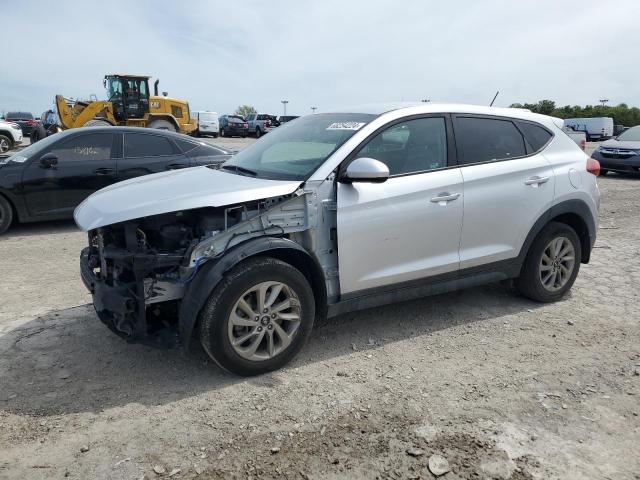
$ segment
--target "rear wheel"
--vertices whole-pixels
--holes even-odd
[[[533,300],[546,303],[558,300],[571,288],[577,276],[581,260],[581,246],[579,238],[575,231],[568,225],[556,222],[552,222],[545,227],[533,243],[528,253],[520,276],[516,281],[516,286],[521,294]]]
[[[315,314],[315,305],[312,289],[303,274],[292,266],[277,259],[263,257],[250,260],[233,269],[214,290],[200,315],[200,338],[205,351],[223,368],[236,374],[246,376],[260,374],[280,368],[291,360],[303,346],[311,332]]]
[[[601,168],[600,171],[600,176],[604,176],[608,174],[608,170],[604,169]]]
[[[105,127],[112,126],[110,123],[105,120],[97,119],[93,119],[88,121],[82,126],[87,127]]]
[[[0,154],[3,154],[7,152],[11,149],[12,145],[12,141],[8,137],[4,135],[0,135]]]
[[[12,222],[13,218],[13,210],[11,206],[7,200],[0,194],[0,234],[4,233],[8,229]]]
[[[165,130],[175,132],[177,130],[174,124],[167,120],[162,119],[158,119],[150,122],[147,126],[149,128],[154,129]]]
[[[261,131],[261,130],[258,126],[256,129],[256,138],[260,138],[262,134]]]
[[[45,128],[40,124],[38,124],[34,129],[31,134],[30,136],[30,140],[31,144],[35,143],[40,140],[46,137],[47,136],[47,132]]]

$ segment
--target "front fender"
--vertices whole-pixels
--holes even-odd
[[[191,343],[193,332],[198,320],[198,315],[208,298],[227,272],[241,262],[250,257],[266,252],[286,249],[302,252],[311,258],[308,252],[298,244],[286,238],[264,236],[249,240],[232,248],[220,258],[208,261],[201,267],[193,280],[189,283],[182,300],[179,315],[179,332],[182,343],[188,350]]]

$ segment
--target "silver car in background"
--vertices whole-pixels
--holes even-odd
[[[366,107],[306,116],[281,126],[222,165],[164,173],[119,183],[97,192],[82,203],[74,213],[77,224],[88,232],[89,244],[81,253],[81,271],[99,318],[113,331],[128,340],[168,346],[200,344],[220,366],[239,375],[253,375],[279,368],[292,359],[307,340],[316,317],[324,317],[496,281],[514,279],[516,287],[526,297],[542,302],[558,301],[572,286],[582,263],[589,262],[596,236],[599,193],[596,181],[600,166],[563,133],[561,120],[520,110],[458,105],[419,104]]]

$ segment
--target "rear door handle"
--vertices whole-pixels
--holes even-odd
[[[95,170],[92,172],[98,175],[106,175],[111,174],[115,172],[115,169],[113,168],[102,167]]]
[[[438,195],[438,196],[431,198],[431,202],[433,203],[437,203],[445,205],[450,201],[456,200],[460,197],[460,193],[457,193],[451,194],[447,192],[443,192]]]
[[[535,187],[536,187],[549,181],[550,177],[548,176],[543,177],[539,176],[533,176],[524,181],[525,185],[531,185]]]

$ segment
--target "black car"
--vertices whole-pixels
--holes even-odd
[[[34,117],[32,113],[28,112],[23,112],[16,111],[12,112],[8,112],[5,116],[5,120],[18,124],[22,128],[23,136],[28,137],[34,129],[38,124],[38,121]]]
[[[278,120],[280,124],[286,123],[297,118],[299,118],[299,116],[288,115],[286,116],[283,115],[283,116],[278,117]]]
[[[71,218],[75,208],[90,194],[113,183],[140,176],[164,171],[224,162],[232,156],[233,152],[173,132],[131,127],[89,127],[69,130],[49,136],[7,158],[0,159],[0,233],[6,231],[14,217],[20,222]]]
[[[219,117],[219,135],[222,137],[229,136],[240,136],[243,138],[247,137],[248,133],[248,124],[245,119],[237,115],[223,115]]]

